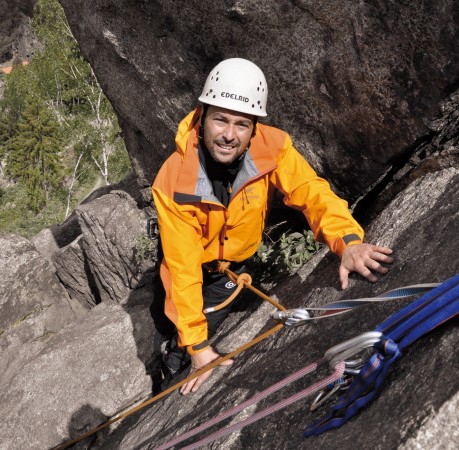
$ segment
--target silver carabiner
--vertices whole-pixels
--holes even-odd
[[[314,316],[306,309],[300,308],[293,309],[282,311],[276,311],[272,314],[272,318],[280,321],[285,320],[285,325],[290,326],[294,326],[299,325],[305,322],[314,318]]]
[[[310,411],[314,411],[324,404],[329,398],[333,396],[336,392],[348,389],[353,380],[353,377],[348,375],[343,375],[343,377],[335,381],[333,384],[329,385],[320,391],[312,403],[310,407]]]
[[[383,334],[377,331],[370,331],[372,332],[367,332],[360,335],[335,346],[325,352],[324,357],[329,363],[331,367],[335,367],[337,363],[342,362],[340,361],[346,362],[347,359],[360,353],[367,348],[371,347],[380,340]]]

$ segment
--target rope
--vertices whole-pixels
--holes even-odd
[[[87,432],[72,440],[70,440],[52,448],[49,450],[62,450],[87,438],[93,435],[115,423],[150,405],[176,390],[190,381],[197,378],[203,374],[257,344],[278,331],[284,326],[283,323],[279,323],[273,327],[252,340],[231,352],[219,358],[193,373],[181,381],[177,383],[153,397],[103,423],[97,427]],[[245,276],[241,278],[241,285],[248,288],[283,312],[284,307],[257,289],[250,285]],[[238,275],[229,270],[229,263],[223,265],[222,269],[233,282],[238,280]],[[229,303],[228,300],[224,301]]]
[[[243,273],[238,276],[236,280],[237,288],[225,301],[214,307],[207,308],[202,311],[206,314],[212,312],[218,311],[224,308],[232,302],[246,286],[251,285],[252,279],[250,275],[246,273]]]
[[[327,362],[326,358],[322,358],[317,361],[310,364],[257,394],[251,398],[219,415],[209,420],[203,424],[159,446],[154,450],[165,450],[189,438],[234,415],[265,398],[284,387],[314,371],[321,365]]]
[[[370,297],[347,300],[342,300],[316,307],[299,308],[273,312],[272,317],[276,320],[280,320],[285,321],[285,325],[290,326],[302,325],[311,320],[321,319],[349,312],[358,307],[373,303],[377,303],[401,299],[411,296],[425,293],[438,286],[440,283],[429,283],[427,284],[420,284],[403,287],[391,290],[376,297]],[[315,315],[310,314],[310,311],[320,311]]]
[[[285,408],[293,403],[302,399],[324,388],[329,384],[333,383],[343,376],[345,366],[345,362],[340,362],[335,368],[334,373],[318,382],[299,392],[267,408],[256,413],[248,418],[215,432],[208,436],[186,447],[182,448],[182,450],[193,450],[201,447],[222,437],[239,430],[273,413]]]
[[[250,284],[244,282],[245,287],[253,292],[261,298],[274,306],[281,311],[286,311],[286,308],[284,307],[280,304]],[[227,268],[225,267],[223,271],[233,282],[237,282],[239,276]],[[245,274],[240,274],[243,275],[247,275]]]

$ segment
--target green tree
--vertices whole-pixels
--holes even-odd
[[[13,220],[0,221],[0,230],[5,229],[27,235],[29,231],[23,229],[26,225],[36,230],[39,222],[44,226],[63,220],[76,205],[101,181],[107,184],[116,182],[123,178],[131,168],[130,163],[115,113],[100,87],[90,65],[85,61],[67,23],[65,15],[58,0],[36,0],[31,28],[42,45],[27,66],[15,62],[12,72],[5,76],[4,98],[0,100],[0,176],[5,172],[17,182],[14,186],[4,185],[2,198],[0,198],[0,213]],[[40,171],[33,161],[31,146],[38,152],[28,135],[39,134],[37,125],[50,129],[44,140],[48,142],[46,149],[50,152],[43,161],[50,166],[48,171]],[[18,211],[26,204],[36,211],[45,205],[33,218],[30,211]],[[58,154],[63,167],[62,171],[57,161],[51,157]],[[16,204],[13,200],[19,192],[22,200]],[[30,107],[35,104],[35,111]]]
[[[11,140],[10,149],[7,159],[6,171],[13,179],[23,183],[26,187],[28,195],[27,205],[36,213],[46,204],[52,191],[60,187],[62,168],[59,162],[59,154],[61,150],[60,140],[58,132],[58,125],[53,115],[48,108],[36,101],[31,101],[24,110],[18,122],[18,131]]]

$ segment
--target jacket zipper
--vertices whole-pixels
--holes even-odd
[[[219,235],[219,260],[223,260],[224,250],[224,244],[226,239],[227,239],[226,235],[228,227],[227,224],[227,219],[225,216],[225,221]],[[232,198],[235,198],[238,193],[242,190],[244,190],[248,183],[256,180],[262,177],[273,170],[277,167],[277,165],[271,169],[257,175],[257,176],[253,177],[243,184],[240,189],[236,192]],[[232,199],[230,199],[228,203],[227,211]],[[249,203],[247,198],[246,197],[247,203]]]

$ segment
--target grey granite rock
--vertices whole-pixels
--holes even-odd
[[[154,329],[147,309],[149,300],[148,294],[133,307],[125,308],[119,305],[102,303],[96,306],[91,312],[73,323],[50,339],[46,346],[29,353],[27,360],[22,359],[22,366],[11,369],[7,384],[3,378],[0,393],[0,410],[2,417],[0,424],[0,449],[5,450],[45,449],[57,444],[69,435],[79,434],[129,406],[151,391],[151,379],[145,368],[151,365],[151,347]],[[25,349],[21,349],[17,356],[22,358]]]
[[[153,260],[149,261],[138,257],[138,239],[146,237],[146,217],[144,212],[138,208],[136,203],[125,191],[114,191],[109,194],[78,207],[77,212],[83,238],[81,245],[101,301],[113,301],[120,302],[125,300],[131,290],[142,285],[148,277],[147,273],[151,273],[155,265]]]
[[[0,310],[0,351],[2,355],[0,359],[0,374],[6,369],[9,360],[14,357],[15,350],[25,343],[42,340],[46,340],[81,314],[82,310],[78,303],[69,299],[67,292],[63,288],[55,274],[55,269],[49,261],[40,255],[30,241],[17,235],[0,235]],[[2,354],[8,348],[9,354]]]

